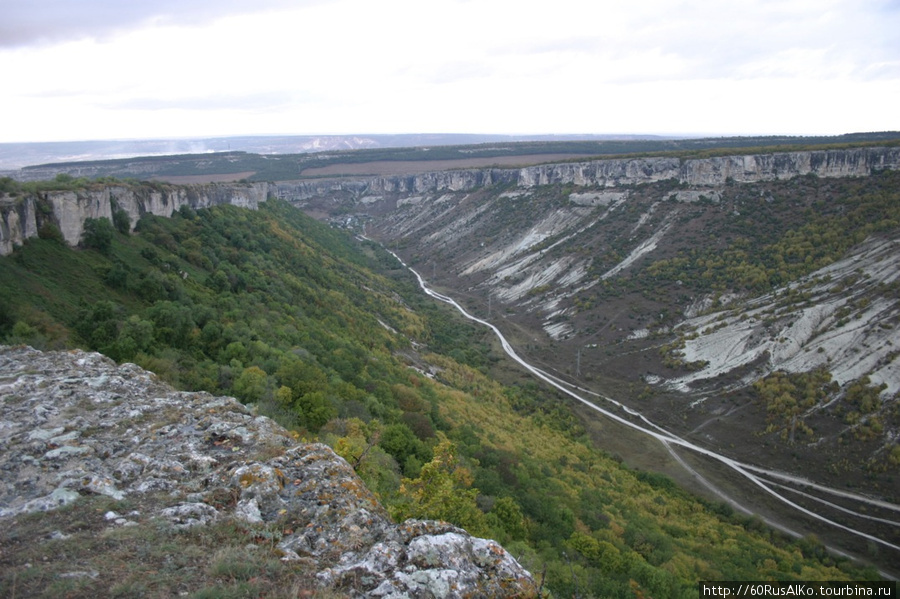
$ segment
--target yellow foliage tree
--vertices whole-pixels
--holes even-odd
[[[488,534],[488,527],[485,515],[477,506],[476,501],[478,490],[472,487],[472,473],[458,462],[456,445],[440,434],[440,441],[434,450],[434,458],[422,466],[419,477],[413,479],[403,478],[398,495],[404,500],[392,510],[392,514],[398,521],[410,518],[442,520],[464,528],[473,535],[479,536]]]

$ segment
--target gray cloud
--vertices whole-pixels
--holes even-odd
[[[652,10],[640,10],[638,3],[633,10],[612,15],[610,25],[597,27],[594,32],[567,35],[557,30],[548,30],[547,35],[529,39],[519,38],[509,45],[497,47],[497,52],[510,55],[558,54],[621,61],[654,51],[680,65],[679,71],[664,75],[654,72],[652,77],[737,79],[764,76],[793,77],[810,62],[816,62],[817,72],[804,73],[815,78],[849,74],[866,79],[895,77],[900,53],[900,0],[828,0],[816,4],[799,0],[757,0],[739,3],[722,3],[709,0],[693,0],[688,2],[651,4]],[[644,74],[636,71],[633,76],[640,79]]]
[[[153,22],[191,25],[203,23],[228,15],[238,15],[282,8],[290,8],[318,3],[325,0],[84,0],[4,0],[0,9],[0,48],[59,42],[83,38],[102,38]]]

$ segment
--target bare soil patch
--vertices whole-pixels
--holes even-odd
[[[196,184],[226,182],[232,182],[246,179],[255,174],[255,171],[247,171],[243,172],[218,174],[180,175],[155,175],[150,179],[176,184]]]
[[[592,157],[588,154],[537,154],[533,155],[502,156],[496,157],[476,157],[460,159],[424,161],[377,161],[354,164],[338,164],[304,169],[301,174],[305,176],[371,175],[415,174],[425,172],[455,169],[495,167],[517,167]]]

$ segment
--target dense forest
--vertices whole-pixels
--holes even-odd
[[[828,554],[814,536],[794,541],[729,508],[688,495],[666,477],[630,469],[614,457],[594,449],[585,431],[558,396],[537,384],[503,385],[488,377],[491,364],[501,359],[486,333],[420,293],[413,277],[380,247],[319,223],[284,202],[269,199],[257,212],[228,206],[195,211],[183,206],[171,219],[143,216],[132,232],[125,213],[87,223],[81,248],[68,248],[51,225],[0,262],[0,342],[49,349],[84,347],[149,369],[179,388],[231,395],[254,405],[302,438],[323,440],[348,461],[396,518],[419,517],[443,519],[504,544],[554,596],[639,597],[696,597],[698,580],[875,580],[877,573]],[[787,382],[772,380],[759,388],[766,393]],[[669,264],[659,263],[654,274],[663,276]],[[704,257],[686,256],[700,267]]]

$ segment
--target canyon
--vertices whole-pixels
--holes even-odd
[[[181,186],[161,183],[97,183],[79,191],[47,190],[0,197],[0,253],[8,254],[52,224],[68,245],[78,245],[88,218],[109,218],[122,209],[134,225],[144,213],[168,217],[180,209],[229,204],[253,210],[272,197],[286,200],[309,214],[388,246],[428,281],[430,288],[452,297],[472,313],[495,324],[526,359],[571,386],[607,399],[631,419],[647,418],[674,435],[742,461],[806,476],[816,483],[873,496],[891,506],[900,496],[893,478],[900,463],[898,418],[900,297],[897,292],[900,243],[890,206],[895,205],[900,148],[871,146],[846,149],[744,154],[699,158],[658,156],[563,162],[515,168],[477,168],[407,174]],[[788,423],[777,419],[758,398],[756,387],[774,376],[803,375],[826,371],[831,385],[828,399],[796,411]],[[858,230],[805,232],[810,223],[836,222],[865,202]],[[851,525],[896,545],[896,532],[879,518]],[[875,407],[858,414],[848,398],[855,387],[875,394]],[[491,373],[506,381],[522,381],[523,374],[501,364]],[[717,279],[729,259],[740,266],[740,281]],[[782,259],[778,269],[752,262],[762,250]],[[598,434],[597,446],[615,452],[627,450]],[[639,456],[624,453],[625,461],[652,470]],[[693,463],[693,470],[710,481],[716,474]],[[813,528],[833,545],[844,546],[841,539]],[[831,245],[843,247],[842,253],[822,254]],[[581,413],[590,431],[594,416]],[[824,498],[800,499],[810,505]]]
[[[550,164],[516,169],[469,170],[417,176],[276,184],[275,194],[332,223],[359,231],[391,248],[436,291],[451,297],[473,314],[496,325],[524,358],[574,387],[608,398],[678,436],[743,461],[807,476],[819,483],[859,491],[893,502],[900,500],[894,477],[900,461],[898,413],[900,302],[896,291],[900,244],[894,220],[860,209],[860,237],[838,227],[825,234],[815,233],[794,248],[786,240],[800,239],[812,225],[838,222],[862,200],[896,206],[898,148],[884,147],[685,159],[658,157]],[[826,399],[796,407],[788,421],[756,391],[776,377],[802,377],[822,371],[831,385]],[[860,388],[877,397],[874,407],[860,413],[849,398]],[[741,280],[717,279],[730,260]],[[896,532],[863,526],[893,543]],[[598,446],[628,452],[618,443],[600,438]],[[847,249],[824,256],[828,244]],[[499,376],[518,381],[514,373],[498,371]],[[654,467],[629,454],[641,467]]]

